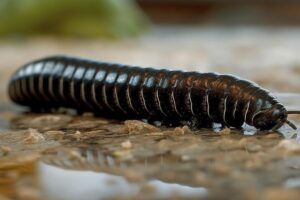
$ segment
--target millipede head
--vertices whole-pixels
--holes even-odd
[[[253,118],[253,125],[257,128],[261,130],[276,130],[280,128],[284,123],[287,123],[287,119],[288,115],[286,109],[280,104],[276,104],[270,108],[264,109],[258,112]]]
[[[297,126],[287,119],[288,115],[293,114],[300,114],[300,111],[286,111],[286,109],[282,106],[279,104],[271,108],[260,111],[254,118],[253,123],[255,127],[260,129],[263,130],[269,130],[274,131],[278,129],[285,124],[286,124],[292,128],[292,129],[297,130]]]

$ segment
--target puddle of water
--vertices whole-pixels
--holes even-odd
[[[296,177],[288,179],[285,183],[285,187],[288,188],[299,188],[300,190],[300,177]]]
[[[42,160],[38,163],[38,174],[43,194],[50,200],[54,199],[58,200],[63,199],[95,199],[126,198],[133,198],[150,197],[155,199],[160,198],[200,198],[207,197],[208,193],[208,189],[204,187],[195,186],[195,184],[190,185],[179,183],[177,177],[173,175],[168,181],[160,180],[158,170],[166,171],[165,167],[176,164],[176,161],[171,161],[170,156],[165,155],[157,156],[147,159],[147,157],[122,161],[109,155],[109,152],[104,152],[98,147],[78,148],[65,148],[44,156]],[[172,168],[168,167],[169,168],[173,174]]]
[[[154,198],[169,198],[173,197],[196,198],[207,196],[207,189],[200,187],[194,187],[173,183],[169,183],[154,179],[138,183],[134,182],[130,182],[123,177],[107,173],[88,171],[84,171],[68,170],[56,167],[43,163],[39,163],[39,178],[41,185],[42,191],[47,198],[51,200],[79,200],[83,199],[90,200],[95,200],[115,198],[127,198],[141,196],[146,189],[151,189],[152,194],[150,195]]]
[[[290,169],[299,167],[299,157],[286,158],[281,161],[279,155],[275,156],[271,153],[266,155],[261,153],[255,154],[251,153],[253,147],[249,146],[249,151],[246,146],[243,154],[240,150],[225,150],[225,153],[216,149],[215,153],[211,152],[213,148],[217,148],[223,145],[214,143],[209,144],[215,146],[211,149],[204,147],[205,154],[202,154],[200,146],[205,143],[200,143],[197,147],[193,144],[193,151],[188,147],[178,152],[149,156],[143,155],[128,159],[112,156],[115,152],[110,152],[107,148],[96,146],[90,146],[86,148],[59,148],[54,151],[46,153],[38,165],[38,170],[41,187],[44,194],[49,199],[86,199],[127,198],[169,198],[173,197],[182,198],[212,198],[229,195],[231,193],[235,193],[237,199],[243,199],[247,193],[248,190],[252,190],[260,185],[260,190],[271,186],[275,186],[281,181],[283,177],[294,177],[298,172]],[[283,185],[287,188],[297,188],[300,180],[292,178],[287,180]],[[260,144],[269,142],[269,138],[265,141],[259,141]],[[253,195],[260,195],[258,189]],[[240,161],[242,160],[248,164],[243,165]],[[212,140],[217,142],[218,138]],[[265,152],[271,149],[264,149]],[[155,144],[153,148],[158,148]],[[230,142],[228,145],[234,144]],[[198,148],[199,152],[194,148]]]

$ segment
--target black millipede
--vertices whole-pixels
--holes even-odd
[[[173,71],[163,69],[145,68],[112,63],[102,62],[66,56],[53,56],[28,63],[15,72],[10,81],[8,90],[11,100],[20,105],[28,106],[34,110],[63,107],[72,108],[82,111],[90,111],[101,115],[126,119],[145,119],[150,122],[159,121],[168,126],[187,125],[193,129],[205,127],[211,127],[213,123],[218,123],[222,126],[240,128],[245,123],[261,130],[276,130],[286,123],[295,130],[296,126],[287,120],[288,114],[300,114],[300,111],[288,111],[269,91],[250,81],[241,79],[232,75],[225,75],[214,73],[208,73]]]

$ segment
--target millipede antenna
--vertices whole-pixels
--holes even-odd
[[[295,130],[297,130],[297,128],[293,123],[288,120],[286,120],[287,125],[288,125]]]
[[[300,111],[298,110],[294,110],[296,111],[289,111],[285,112],[289,115],[290,114],[300,114]]]

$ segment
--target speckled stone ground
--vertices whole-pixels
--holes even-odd
[[[298,199],[300,192],[300,154],[299,133],[286,127],[275,133],[256,132],[248,127],[243,131],[234,130],[204,129],[194,132],[185,127],[169,128],[152,126],[139,121],[120,121],[94,117],[90,112],[79,116],[71,113],[38,114],[22,112],[22,108],[11,104],[6,95],[6,85],[10,74],[19,66],[32,59],[53,54],[71,54],[90,58],[150,66],[171,66],[175,69],[209,71],[236,74],[255,81],[275,92],[289,108],[299,108],[300,90],[300,62],[298,54],[300,46],[299,29],[217,28],[205,28],[199,29],[178,27],[156,28],[142,38],[119,41],[86,41],[72,40],[64,41],[44,38],[18,41],[1,41],[0,46],[0,93],[0,199],[149,199],[158,198],[165,199],[173,197],[180,199],[192,198],[197,199]],[[292,120],[300,127],[300,117],[294,116]]]

